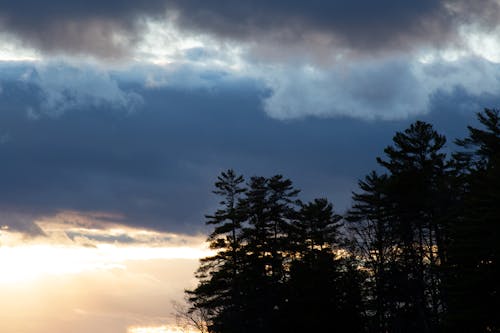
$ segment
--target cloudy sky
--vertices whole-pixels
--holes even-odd
[[[217,173],[230,167],[248,176],[282,174],[292,179],[305,199],[328,196],[341,213],[349,206],[351,191],[356,190],[356,181],[375,167],[375,160],[396,132],[417,119],[429,121],[449,138],[447,148],[453,150],[453,139],[465,135],[466,124],[474,123],[474,112],[500,105],[500,3],[496,0],[427,0],[413,1],[379,0],[285,1],[115,0],[101,1],[20,0],[0,2],[0,278],[0,310],[0,329],[20,333],[76,332],[136,333],[167,332],[172,323],[170,302],[181,298],[183,289],[192,286],[198,257],[205,255],[203,215],[212,211],[217,201],[210,192]]]

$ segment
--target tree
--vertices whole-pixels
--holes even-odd
[[[189,308],[186,304],[190,302],[187,298],[184,303],[178,302],[172,302],[173,310],[173,315],[175,319],[177,325],[183,332],[188,333],[196,330],[200,333],[209,333],[208,324],[208,314],[206,309],[202,308]]]
[[[468,126],[469,136],[456,142],[463,150],[455,154],[455,159],[465,164],[461,177],[464,189],[461,213],[454,222],[452,232],[453,240],[450,253],[450,259],[453,276],[450,293],[450,309],[448,319],[449,330],[464,332],[500,332],[500,323],[498,312],[500,305],[500,219],[500,141],[500,115],[498,110],[486,109],[477,116],[482,129]]]
[[[333,206],[326,198],[321,198],[305,204],[300,202],[300,208],[293,222],[292,229],[293,230],[291,238],[299,258],[314,258],[316,254],[324,251],[331,252],[334,246],[338,246],[340,239],[340,235],[339,228],[341,224],[342,217],[333,212]]]
[[[202,259],[196,275],[200,282],[195,289],[187,292],[190,307],[182,318],[211,333],[267,333],[321,331],[371,332],[375,333],[500,332],[500,213],[500,111],[487,109],[478,115],[480,128],[469,126],[469,136],[456,142],[461,148],[450,161],[443,151],[446,141],[430,124],[418,121],[393,137],[393,141],[376,160],[384,170],[370,173],[359,182],[359,191],[353,193],[353,204],[344,221],[327,199],[318,199],[305,203],[297,199],[299,192],[290,180],[278,175],[267,177],[253,176],[246,185],[243,178],[231,170],[221,173],[217,180],[214,193],[221,198],[220,205],[213,215],[206,215],[206,224],[213,228],[208,238],[215,255]]]
[[[230,170],[219,176],[214,193],[222,197],[219,209],[212,215],[208,215],[206,223],[214,228],[208,239],[212,249],[217,251],[215,255],[202,259],[197,274],[200,284],[193,290],[188,292],[190,307],[187,318],[202,313],[206,319],[206,326],[211,333],[236,332],[295,332],[301,327],[305,330],[329,330],[333,315],[337,327],[348,327],[351,332],[361,331],[361,275],[352,256],[341,255],[344,245],[340,230],[342,217],[335,213],[332,204],[325,199],[318,199],[306,204],[297,199],[299,190],[295,189],[292,182],[280,175],[269,177],[251,177],[246,187],[242,187],[243,178]]]
[[[444,217],[443,204],[448,200],[449,190],[447,183],[448,163],[442,149],[446,141],[445,137],[437,133],[430,124],[417,121],[404,131],[396,133],[393,139],[393,144],[384,149],[386,158],[377,158],[377,162],[388,171],[387,175],[379,176],[374,172],[359,184],[363,192],[354,195],[355,204],[350,214],[350,220],[356,223],[357,241],[361,240],[361,248],[369,265],[374,291],[376,314],[375,321],[381,330],[386,325],[392,325],[391,331],[402,330],[406,332],[432,332],[438,329],[445,306],[443,298],[443,277],[442,268],[446,262],[447,229]],[[393,289],[387,290],[388,281]],[[392,320],[387,324],[387,316]]]
[[[244,250],[246,254],[245,279],[245,288],[244,296],[248,312],[246,325],[249,331],[270,332],[277,332],[281,326],[281,320],[282,316],[279,311],[283,308],[286,298],[285,293],[286,273],[286,263],[288,252],[288,239],[290,224],[290,218],[294,215],[297,195],[299,191],[293,187],[292,182],[280,175],[276,175],[270,178],[260,177],[252,177],[248,185],[248,190],[241,202],[246,214],[247,224],[243,232],[244,244]]]
[[[362,264],[367,271],[366,290],[368,301],[365,308],[372,314],[369,326],[375,332],[390,332],[396,325],[398,314],[398,289],[397,282],[399,278],[397,236],[392,228],[391,220],[391,202],[387,193],[388,176],[378,174],[374,171],[358,182],[358,186],[362,192],[353,194],[354,203],[347,216],[350,231],[355,247],[354,251],[361,258]]]
[[[339,330],[347,329],[351,332],[358,332],[363,323],[360,319],[361,297],[359,281],[359,272],[343,252],[344,246],[340,230],[342,217],[333,211],[333,205],[326,199],[316,199],[311,202],[301,205],[292,224],[291,245],[290,249],[295,256],[290,265],[290,276],[288,284],[287,301],[284,310],[288,319],[284,326],[288,328],[286,332],[318,332],[331,331],[333,325]]]
[[[246,189],[241,185],[244,181],[243,177],[238,175],[232,170],[228,170],[219,176],[216,183],[214,193],[221,197],[220,208],[212,215],[207,215],[206,224],[216,226],[208,238],[210,248],[217,251],[215,255],[201,260],[201,265],[197,272],[197,277],[200,281],[198,286],[193,291],[187,291],[191,305],[191,313],[196,311],[201,312],[207,317],[208,327],[211,332],[234,332],[239,326],[242,319],[241,278],[243,261],[240,240],[241,226],[244,216],[238,204],[240,198]]]

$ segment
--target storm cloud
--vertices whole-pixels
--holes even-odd
[[[469,1],[426,0],[409,2],[393,0],[372,1],[368,0],[349,1],[345,0],[326,1],[320,0],[307,1],[259,0],[241,2],[227,0],[209,1],[191,0],[111,1],[49,1],[22,0],[13,2],[5,0],[0,9],[0,25],[4,31],[19,38],[28,44],[43,51],[91,54],[102,57],[119,56],[128,52],[130,47],[140,41],[145,22],[149,20],[164,21],[173,21],[182,29],[240,41],[262,43],[259,51],[271,54],[279,49],[272,46],[279,41],[281,49],[286,45],[293,47],[305,45],[310,49],[327,53],[350,50],[363,54],[415,49],[422,46],[436,47],[440,48],[460,43],[460,32],[463,25],[472,26],[480,30],[491,30],[498,25],[499,9],[498,2],[491,0]]]
[[[210,192],[214,180],[220,171],[231,167],[248,176],[282,174],[294,180],[306,200],[316,197],[329,197],[340,212],[349,206],[351,190],[355,190],[357,180],[376,166],[374,159],[390,141],[394,132],[405,128],[415,117],[390,121],[373,119],[369,121],[348,117],[326,119],[314,117],[285,121],[269,118],[263,110],[262,100],[272,94],[262,82],[213,73],[198,73],[199,80],[208,80],[211,84],[179,88],[168,76],[170,85],[150,86],[125,72],[98,76],[105,82],[112,80],[123,94],[138,94],[144,102],[135,112],[126,112],[108,103],[75,104],[73,109],[54,115],[41,113],[34,119],[29,111],[45,104],[44,88],[39,85],[37,68],[27,64],[16,64],[3,67],[2,90],[0,101],[0,133],[6,138],[0,146],[0,211],[0,224],[31,234],[42,233],[33,222],[69,211],[91,216],[97,214],[108,216],[106,222],[166,231],[192,233],[204,231],[203,216],[215,208],[217,200]],[[438,128],[453,138],[465,134],[465,125],[482,106],[498,103],[500,98],[494,94],[472,95],[462,88],[433,93],[429,101],[431,111],[423,118],[437,124]],[[51,76],[50,72],[67,73],[69,78],[76,69],[47,67],[44,75]],[[28,70],[34,73],[27,79],[19,80]],[[186,76],[177,72],[177,80]]]
[[[0,7],[0,25],[3,31],[19,38],[30,46],[44,51],[53,52],[88,54],[104,57],[121,56],[128,52],[128,48],[138,39],[141,28],[141,18],[147,17],[155,18],[163,14],[166,7],[165,1],[161,0],[139,1],[121,1],[117,0],[105,1],[48,1],[22,0],[17,2],[3,1]]]
[[[479,31],[496,28],[499,8],[495,1],[366,1],[252,1],[246,2],[181,0],[82,2],[22,0],[1,4],[0,25],[5,33],[46,54],[64,54],[23,62],[8,60],[0,64],[0,225],[32,235],[44,233],[34,222],[68,212],[111,215],[109,222],[175,232],[203,232],[203,215],[213,210],[218,200],[209,194],[214,177],[223,169],[232,168],[248,176],[282,174],[295,180],[305,199],[328,196],[341,211],[348,207],[358,179],[375,167],[374,159],[390,141],[393,133],[418,118],[435,122],[454,138],[464,133],[475,112],[499,102],[499,61],[474,52],[447,52],[445,48],[460,44],[464,26]],[[109,62],[83,60],[80,53],[113,60]],[[133,61],[115,64],[114,58],[132,56]],[[339,63],[337,58],[347,56],[347,61]]]

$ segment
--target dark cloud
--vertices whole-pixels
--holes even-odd
[[[74,241],[77,238],[84,238],[90,241],[103,242],[113,243],[128,244],[132,244],[137,243],[139,241],[130,236],[125,233],[117,235],[109,235],[103,234],[101,235],[87,234],[83,232],[70,231],[66,231],[65,233],[67,237]]]
[[[102,1],[72,1],[52,0],[46,1],[26,0],[18,1],[1,1],[0,10],[0,26],[4,31],[19,37],[29,45],[44,51],[91,54],[103,57],[120,56],[127,52],[129,47],[138,39],[142,27],[140,19],[146,17],[157,18],[163,16],[166,8],[165,0],[154,0],[122,1],[118,0]]]
[[[244,3],[231,1],[218,1],[216,5],[205,1],[178,1],[175,5],[181,13],[180,21],[184,26],[208,30],[220,35],[239,39],[276,38],[289,43],[298,43],[313,37],[313,33],[323,33],[333,38],[335,42],[355,48],[368,49],[390,46],[399,46],[417,41],[442,36],[435,36],[435,31],[440,35],[450,33],[452,16],[444,7],[444,1],[427,0],[411,2],[389,0],[377,1],[351,1],[347,0],[327,1],[318,0],[310,1],[249,1]]]
[[[41,236],[45,236],[44,231],[34,222],[38,215],[30,212],[25,212],[22,205],[16,208],[11,206],[9,209],[0,213],[0,225],[3,230],[7,230],[13,232],[17,232],[21,233],[26,236],[32,237]],[[1,208],[4,205],[0,205]]]
[[[16,1],[2,1],[0,9],[0,22],[3,30],[14,34],[37,48],[47,51],[58,51],[95,54],[102,56],[120,55],[139,39],[145,18],[164,19],[166,13],[176,13],[178,24],[183,28],[211,33],[221,37],[262,42],[268,41],[291,45],[309,44],[313,47],[331,49],[332,45],[359,51],[383,51],[412,48],[421,45],[442,46],[456,41],[458,29],[462,24],[473,24],[478,27],[489,28],[498,24],[499,5],[493,0],[430,0],[410,1],[388,0],[336,0],[332,1],[316,0],[307,1],[293,0],[263,0],[243,1],[221,0],[216,1],[190,0],[97,1],[93,0],[61,1],[20,0]]]
[[[66,112],[57,117],[43,116],[35,120],[27,116],[26,109],[44,102],[38,84],[13,79],[28,69],[20,65],[4,69],[0,102],[0,133],[8,133],[10,139],[0,145],[0,221],[2,225],[36,234],[41,232],[31,222],[42,216],[48,216],[67,210],[93,214],[100,212],[116,214],[117,222],[161,230],[192,232],[203,230],[203,215],[213,210],[217,201],[211,194],[212,183],[220,171],[231,167],[248,176],[282,174],[293,179],[298,187],[303,189],[304,199],[328,196],[342,212],[350,203],[350,192],[356,188],[356,181],[376,166],[374,160],[389,142],[395,131],[404,129],[413,119],[397,121],[364,121],[351,118],[322,119],[308,118],[297,121],[277,121],[266,116],[262,109],[261,100],[270,93],[257,82],[245,80],[226,81],[219,76],[212,76],[213,84],[208,88],[179,89],[168,87],[148,89],[136,83],[120,81],[122,91],[140,94],[144,101],[144,108],[130,114],[102,105],[93,105]],[[493,95],[469,95],[465,90],[458,88],[450,92],[438,92],[432,96],[431,111],[424,119],[434,122],[445,133],[451,133],[452,138],[465,133],[465,124],[474,118],[473,113],[484,106],[494,106],[500,102],[500,97]]]
[[[267,1],[263,0],[240,2],[225,0],[210,2],[200,0],[174,1],[174,6],[180,13],[179,23],[188,28],[194,27],[201,31],[210,31],[219,36],[260,42],[264,41],[281,42],[278,47],[272,42],[271,53],[287,45],[293,47],[304,44],[315,50],[330,53],[346,49],[361,53],[385,52],[413,49],[423,46],[443,48],[459,41],[459,28],[464,24],[474,24],[479,30],[498,25],[499,9],[498,2],[491,0],[468,1],[464,0],[432,0],[410,1],[386,0],[377,1],[365,0],[342,0],[328,1],[318,0],[306,1],[294,0],[290,1],[284,0]]]

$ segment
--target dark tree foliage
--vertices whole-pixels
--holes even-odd
[[[196,289],[187,293],[193,309],[202,309],[209,319],[208,327],[212,331],[235,331],[239,326],[244,314],[242,312],[243,301],[240,294],[242,287],[242,252],[240,238],[241,230],[244,214],[238,202],[246,189],[242,185],[244,181],[243,176],[237,175],[232,169],[220,174],[215,185],[216,189],[212,192],[221,197],[220,208],[212,215],[207,215],[206,224],[213,225],[214,229],[208,238],[210,248],[217,251],[214,256],[202,259],[200,267],[197,272],[197,278],[201,281]]]
[[[279,312],[285,301],[285,282],[287,277],[285,267],[288,244],[287,239],[290,222],[290,218],[295,210],[295,198],[299,191],[293,188],[292,182],[288,179],[284,179],[280,174],[270,178],[260,177],[251,177],[246,195],[240,202],[246,214],[246,224],[243,230],[242,246],[246,255],[244,272],[245,290],[244,295],[249,314],[245,325],[249,331],[270,332],[276,332],[280,325],[281,316]]]
[[[457,144],[464,149],[454,156],[460,161],[467,160],[463,201],[463,208],[459,218],[455,221],[453,230],[454,241],[451,248],[450,255],[452,277],[450,295],[449,327],[450,331],[461,332],[500,332],[500,326],[500,169],[500,115],[498,110],[485,109],[483,113],[478,114],[478,119],[483,128],[476,128],[469,126],[469,136],[461,140],[457,140]]]
[[[202,259],[197,275],[199,283],[195,289],[188,292],[191,311],[202,310],[206,315],[209,332],[300,332],[313,330],[330,331],[333,324],[337,327],[349,325],[351,332],[361,332],[362,326],[361,273],[352,257],[342,254],[342,241],[339,229],[341,218],[326,199],[317,199],[312,202],[304,204],[297,199],[298,191],[289,180],[280,175],[269,177],[252,177],[246,185],[242,188],[243,179],[230,170],[219,175],[214,193],[222,197],[221,206],[214,215],[207,216],[207,224],[214,225],[214,230],[208,239],[211,248],[218,251],[214,256]],[[336,318],[336,323],[332,323],[332,318]]]
[[[290,266],[290,279],[288,285],[287,320],[288,328],[287,332],[327,332],[333,329],[347,329],[351,332],[359,332],[362,325],[361,310],[361,272],[356,269],[355,264],[350,256],[343,255],[342,251],[345,246],[341,237],[340,230],[342,217],[334,213],[332,204],[325,199],[315,199],[314,201],[301,205],[292,224],[291,243],[291,251],[294,256]]]
[[[221,173],[217,180],[214,193],[221,198],[219,209],[205,221],[214,229],[207,239],[215,255],[202,259],[197,274],[199,282],[196,288],[187,292],[191,314],[203,314],[202,327],[213,333],[346,332],[387,333],[421,333],[456,332],[473,333],[500,332],[500,111],[487,109],[477,115],[481,128],[469,127],[469,136],[456,142],[459,148],[449,159],[444,152],[446,139],[428,123],[417,121],[403,131],[396,133],[391,144],[384,151],[384,156],[377,159],[382,171],[370,173],[358,183],[359,190],[353,193],[353,204],[344,217],[335,212],[331,203],[323,197],[305,203],[298,199],[299,192],[290,180],[280,175],[269,177],[251,177],[248,182],[231,170]]]
[[[292,229],[291,240],[294,246],[294,251],[299,258],[305,258],[326,251],[331,253],[332,245],[338,245],[340,240],[339,237],[339,228],[341,225],[342,216],[334,213],[332,204],[326,199],[322,198],[306,204],[300,202],[300,209],[297,213],[292,225]]]
[[[393,144],[384,150],[386,158],[377,158],[378,163],[385,168],[387,173],[381,176],[373,172],[359,183],[362,192],[354,195],[354,204],[348,219],[354,223],[355,238],[363,252],[370,271],[373,275],[370,281],[371,294],[373,301],[373,322],[378,331],[433,332],[438,330],[444,310],[443,268],[446,262],[447,227],[445,222],[446,210],[444,206],[450,194],[447,182],[448,164],[442,149],[446,141],[444,137],[436,132],[430,124],[418,121],[404,131],[396,133],[393,139]]]
[[[391,215],[392,205],[387,192],[388,188],[388,175],[379,175],[374,170],[358,184],[362,192],[353,194],[354,203],[347,217],[349,224],[349,229],[353,238],[357,255],[362,259],[363,265],[369,274],[365,282],[365,288],[367,295],[366,309],[371,313],[369,326],[373,332],[390,332],[396,326],[398,319],[398,292],[400,288],[397,284],[400,279],[399,275],[400,269],[398,260],[399,252],[397,244],[398,236],[393,229]]]

